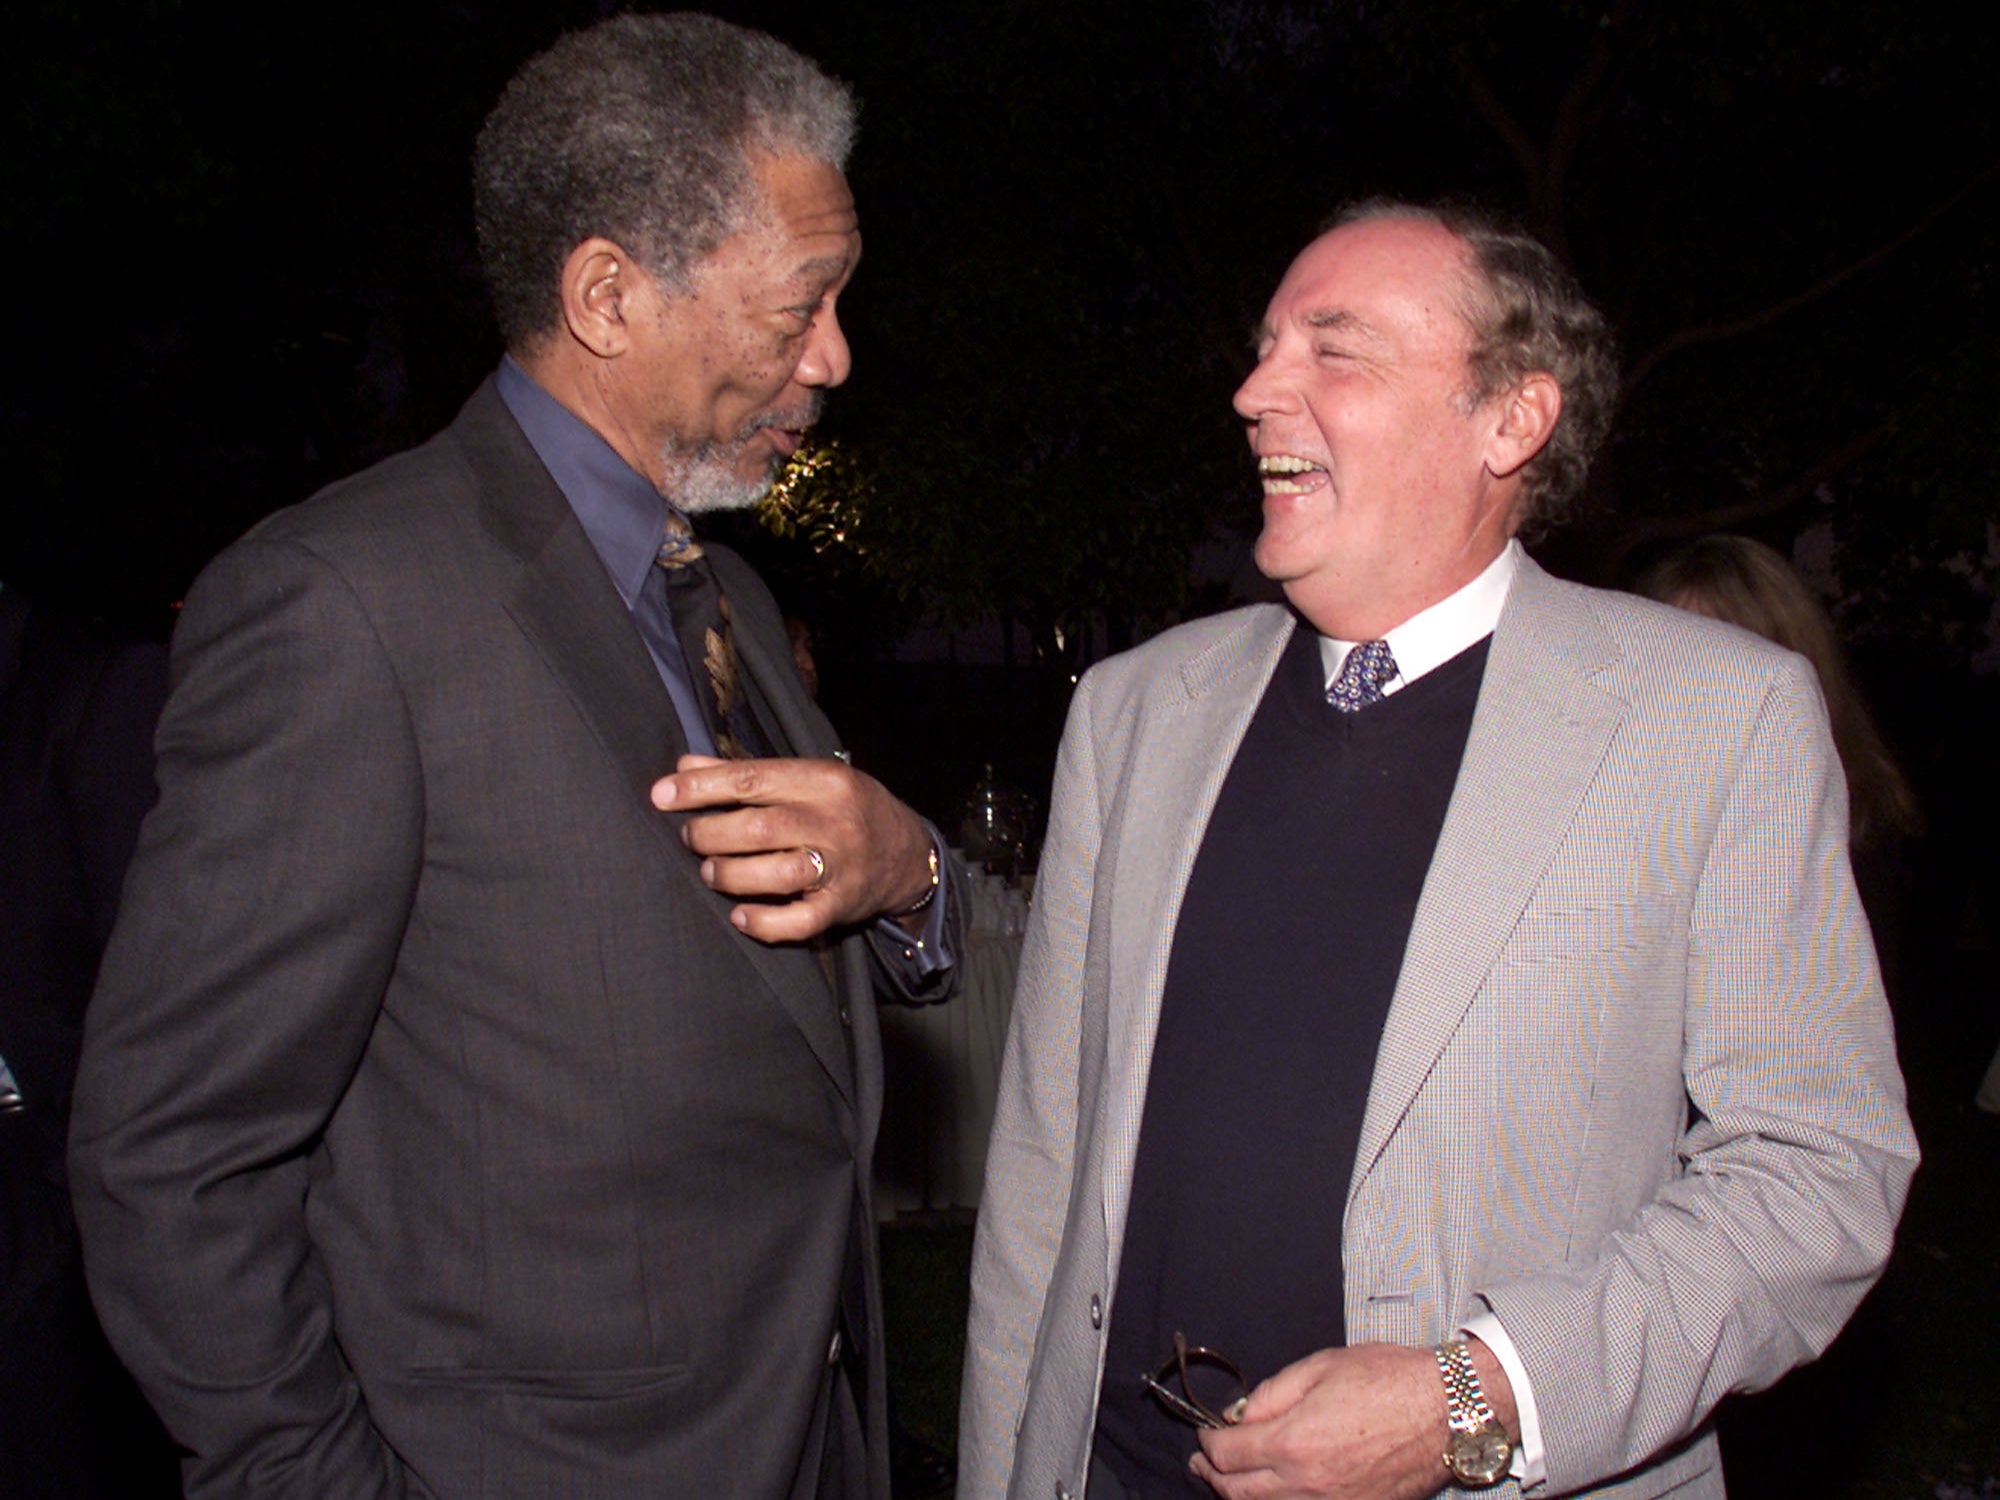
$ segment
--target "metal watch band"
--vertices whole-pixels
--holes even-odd
[[[1462,1340],[1449,1340],[1437,1346],[1434,1352],[1446,1389],[1449,1425],[1455,1431],[1470,1432],[1493,1421],[1494,1417],[1472,1361],[1469,1346]]]
[[[1482,1490],[1500,1481],[1508,1472],[1514,1455],[1512,1445],[1486,1399],[1466,1341],[1449,1339],[1433,1350],[1445,1387],[1450,1440],[1442,1460],[1457,1486]]]

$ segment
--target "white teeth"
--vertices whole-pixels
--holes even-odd
[[[1258,458],[1258,472],[1263,475],[1282,474],[1294,474],[1321,470],[1323,466],[1293,455],[1278,454],[1274,455],[1263,455]]]

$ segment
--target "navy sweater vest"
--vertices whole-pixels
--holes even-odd
[[[1317,636],[1297,629],[1234,758],[1198,853],[1176,928],[1143,1116],[1101,1394],[1097,1452],[1129,1489],[1144,1495],[1208,1494],[1185,1470],[1195,1436],[1144,1392],[1139,1376],[1166,1358],[1175,1331],[1232,1359],[1252,1385],[1306,1354],[1343,1343],[1341,1217],[1382,1029],[1469,731],[1488,649],[1485,640],[1391,696],[1354,714],[1327,704]]]

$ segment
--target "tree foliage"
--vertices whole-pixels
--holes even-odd
[[[1247,364],[1247,333],[1285,262],[1340,200],[1374,193],[1471,199],[1516,217],[1568,258],[1619,327],[1630,360],[1625,407],[1583,523],[1549,550],[1563,570],[1604,581],[1647,545],[1727,525],[1784,541],[1812,527],[1832,527],[1846,603],[1884,628],[1932,633],[1978,609],[1996,472],[1986,417],[2000,393],[1992,289],[2000,136],[1984,99],[1996,52],[1992,28],[1869,4],[1417,0],[1392,6],[1226,1],[1088,9],[1016,0],[947,16],[914,5],[865,30],[827,16],[811,43],[856,78],[869,105],[857,175],[871,251],[854,299],[864,308],[863,372],[837,419],[874,474],[870,513],[893,543],[876,556],[954,618],[999,611],[1046,621],[1106,616],[1144,623],[1211,602],[1187,587],[1189,551],[1218,528],[1255,529],[1254,496],[1226,399]]]
[[[1566,572],[1603,578],[1646,544],[1728,523],[1783,543],[1811,529],[1830,536],[1849,614],[1888,636],[1951,637],[1956,660],[1977,650],[1994,488],[1996,121],[1988,105],[1997,29],[1947,9],[1835,0],[1351,0],[1003,0],[954,8],[906,0],[744,0],[718,9],[784,35],[857,84],[865,112],[854,172],[868,254],[845,300],[857,369],[821,434],[841,457],[797,494],[848,525],[778,537],[860,649],[879,649],[915,617],[1020,619],[1042,642],[1117,641],[1218,601],[1227,568],[1192,582],[1190,556],[1254,532],[1257,498],[1228,396],[1248,365],[1248,334],[1286,262],[1340,200],[1370,193],[1465,196],[1517,214],[1569,259],[1618,324],[1629,356],[1628,398],[1587,519],[1549,553]],[[29,1],[12,24],[30,62],[7,107],[18,150],[1,178],[32,288],[18,315],[35,360],[18,362],[3,416],[26,478],[0,536],[0,573],[171,598],[209,553],[263,511],[436,429],[497,355],[471,256],[464,166],[477,122],[520,57],[606,8],[594,3],[184,5],[165,0]]]

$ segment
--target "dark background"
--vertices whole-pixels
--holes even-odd
[[[1751,532],[1799,559],[1834,614],[1930,819],[1911,851],[1897,1003],[1919,1122],[1931,1154],[1892,1277],[1848,1341],[1850,1362],[1776,1411],[1755,1494],[1787,1491],[1774,1474],[1829,1473],[1814,1437],[1901,1456],[1912,1494],[2000,1472],[1992,1360],[1978,1341],[1995,1326],[1995,1135],[1965,1102],[2000,1029],[1992,979],[2000,648],[1994,638],[2000,466],[2000,123],[1993,105],[2000,38],[1991,7],[1792,0],[1359,0],[1313,5],[1230,0],[764,3],[714,7],[777,32],[856,85],[865,107],[853,172],[867,254],[843,305],[857,370],[824,424],[836,457],[767,525],[737,530],[816,637],[828,704],[865,763],[932,815],[948,818],[985,764],[1039,798],[1073,674],[1094,657],[1246,593],[1257,497],[1227,397],[1249,365],[1247,334],[1287,261],[1339,201],[1359,194],[1458,195],[1516,214],[1567,258],[1616,323],[1628,354],[1627,400],[1581,521],[1539,551],[1565,575],[1610,583],[1660,543],[1722,526]],[[13,288],[1,413],[0,580],[158,637],[196,570],[256,518],[441,427],[499,355],[472,252],[466,164],[474,131],[508,74],[533,50],[613,6],[491,0],[262,4],[17,0],[0,23],[0,188]]]
[[[1256,497],[1227,397],[1248,365],[1247,333],[1288,259],[1336,204],[1357,194],[1458,195],[1514,213],[1568,257],[1620,329],[1631,374],[1617,436],[1594,476],[1591,514],[1541,551],[1558,572],[1604,582],[1661,540],[1727,524],[1799,553],[1839,617],[1899,747],[1951,830],[1992,828],[1984,754],[1993,717],[2000,322],[1996,310],[2000,127],[1991,104],[2000,38],[1988,8],[1761,0],[1429,0],[1269,5],[1245,0],[719,5],[781,34],[854,83],[865,104],[854,176],[868,250],[844,307],[859,372],[824,424],[842,460],[802,489],[787,538],[749,537],[787,602],[813,624],[830,697],[862,749],[909,775],[926,810],[945,811],[986,759],[1038,793],[1071,674],[1092,657],[1244,593]],[[437,430],[498,356],[470,240],[466,160],[480,118],[522,57],[611,6],[490,0],[266,4],[24,0],[8,12],[4,177],[16,347],[0,397],[9,478],[0,518],[0,578],[157,635],[199,565],[262,514]],[[903,675],[929,754],[903,768],[910,723],[881,718],[882,665],[923,621],[931,656],[1002,637],[1014,671]]]

